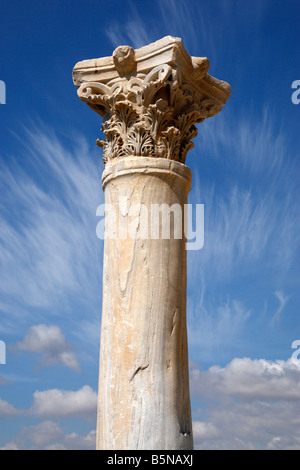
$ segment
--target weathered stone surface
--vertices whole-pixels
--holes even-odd
[[[191,184],[191,170],[184,164],[188,150],[193,147],[192,139],[197,135],[196,124],[218,113],[230,95],[230,85],[208,75],[209,62],[206,57],[191,57],[184,48],[180,39],[168,36],[158,41],[136,50],[128,46],[119,46],[110,57],[83,61],[76,64],[73,73],[74,84],[78,87],[78,96],[103,118],[102,130],[107,138],[96,141],[103,150],[103,160],[105,167],[102,180],[106,205],[106,237],[104,245],[103,292],[97,431],[97,449],[146,449],[177,450],[192,449],[193,444],[189,389],[186,317],[186,260],[184,218],[180,219],[181,235],[177,236],[172,218],[157,219],[154,228],[152,219],[147,219],[154,205],[165,205],[170,209],[177,207],[183,215]],[[171,235],[166,238],[163,233],[166,221]],[[143,231],[148,225],[155,230],[155,237],[151,231]],[[131,230],[123,234],[124,227]]]

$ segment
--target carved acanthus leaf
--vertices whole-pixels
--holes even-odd
[[[143,128],[143,125],[135,124],[128,133],[125,138],[123,151],[125,155],[132,156],[154,156],[154,150],[153,139],[149,131]]]

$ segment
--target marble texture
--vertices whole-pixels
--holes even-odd
[[[106,208],[106,236],[104,244],[103,279],[103,294],[97,427],[97,449],[116,450],[184,450],[193,448],[193,441],[189,387],[186,311],[186,259],[184,217],[180,218],[191,187],[191,171],[185,164],[188,151],[194,146],[192,139],[198,134],[196,125],[220,112],[230,94],[230,85],[209,75],[209,60],[205,57],[191,57],[182,45],[181,39],[168,36],[156,42],[136,50],[129,46],[119,46],[110,57],[86,60],[76,63],[73,72],[73,79],[79,98],[103,118],[101,130],[106,138],[97,140],[97,145],[103,148],[104,171],[102,179]],[[167,207],[162,216],[153,220],[152,215],[153,207]]]

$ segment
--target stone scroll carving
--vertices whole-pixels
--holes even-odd
[[[187,153],[194,145],[191,140],[197,135],[196,124],[220,112],[230,94],[230,86],[225,82],[216,79],[208,75],[209,62],[207,58],[198,58],[190,57],[183,47],[180,39],[167,37],[149,46],[135,50],[128,46],[120,46],[114,52],[112,58],[107,58],[81,62],[75,66],[73,74],[74,82],[78,89],[78,97],[103,117],[102,130],[106,138],[97,140],[97,144],[103,148],[103,159],[104,165],[111,160],[122,157],[133,156],[161,157],[185,163]]]

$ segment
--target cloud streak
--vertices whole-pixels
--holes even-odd
[[[80,434],[75,432],[69,433],[65,433],[65,430],[56,422],[51,420],[47,420],[35,425],[25,426],[19,435],[2,447],[0,447],[0,450],[17,450],[26,448],[32,450],[75,450],[79,449],[84,450],[94,450],[96,445],[96,431],[94,430]]]
[[[245,327],[262,321],[264,328],[277,325],[290,294],[291,284],[288,279],[293,278],[297,268],[299,237],[297,222],[299,218],[299,210],[292,151],[286,131],[276,127],[267,107],[260,116],[234,116],[230,119],[211,119],[201,124],[195,149],[191,152],[190,159],[199,157],[195,154],[206,155],[201,160],[202,173],[197,166],[193,171],[194,179],[189,200],[192,204],[203,203],[205,215],[204,226],[204,246],[199,252],[188,253],[188,317],[191,345],[198,344],[205,357],[221,349],[217,345],[227,345],[227,351],[231,351],[231,344],[249,342],[251,334]],[[261,311],[270,312],[275,291],[280,304],[275,314],[262,315]],[[247,298],[243,291],[247,284]],[[237,315],[237,304],[239,311],[244,315]],[[226,328],[221,329],[224,320]]]
[[[140,16],[139,11],[140,9],[135,7],[133,2],[128,1],[128,15],[121,28],[119,23],[116,22],[110,25],[106,30],[106,34],[115,48],[121,45],[129,45],[135,48],[139,48],[153,42],[156,34],[156,28],[155,23],[149,28],[149,23],[145,22]],[[159,37],[155,38],[159,40]]]

